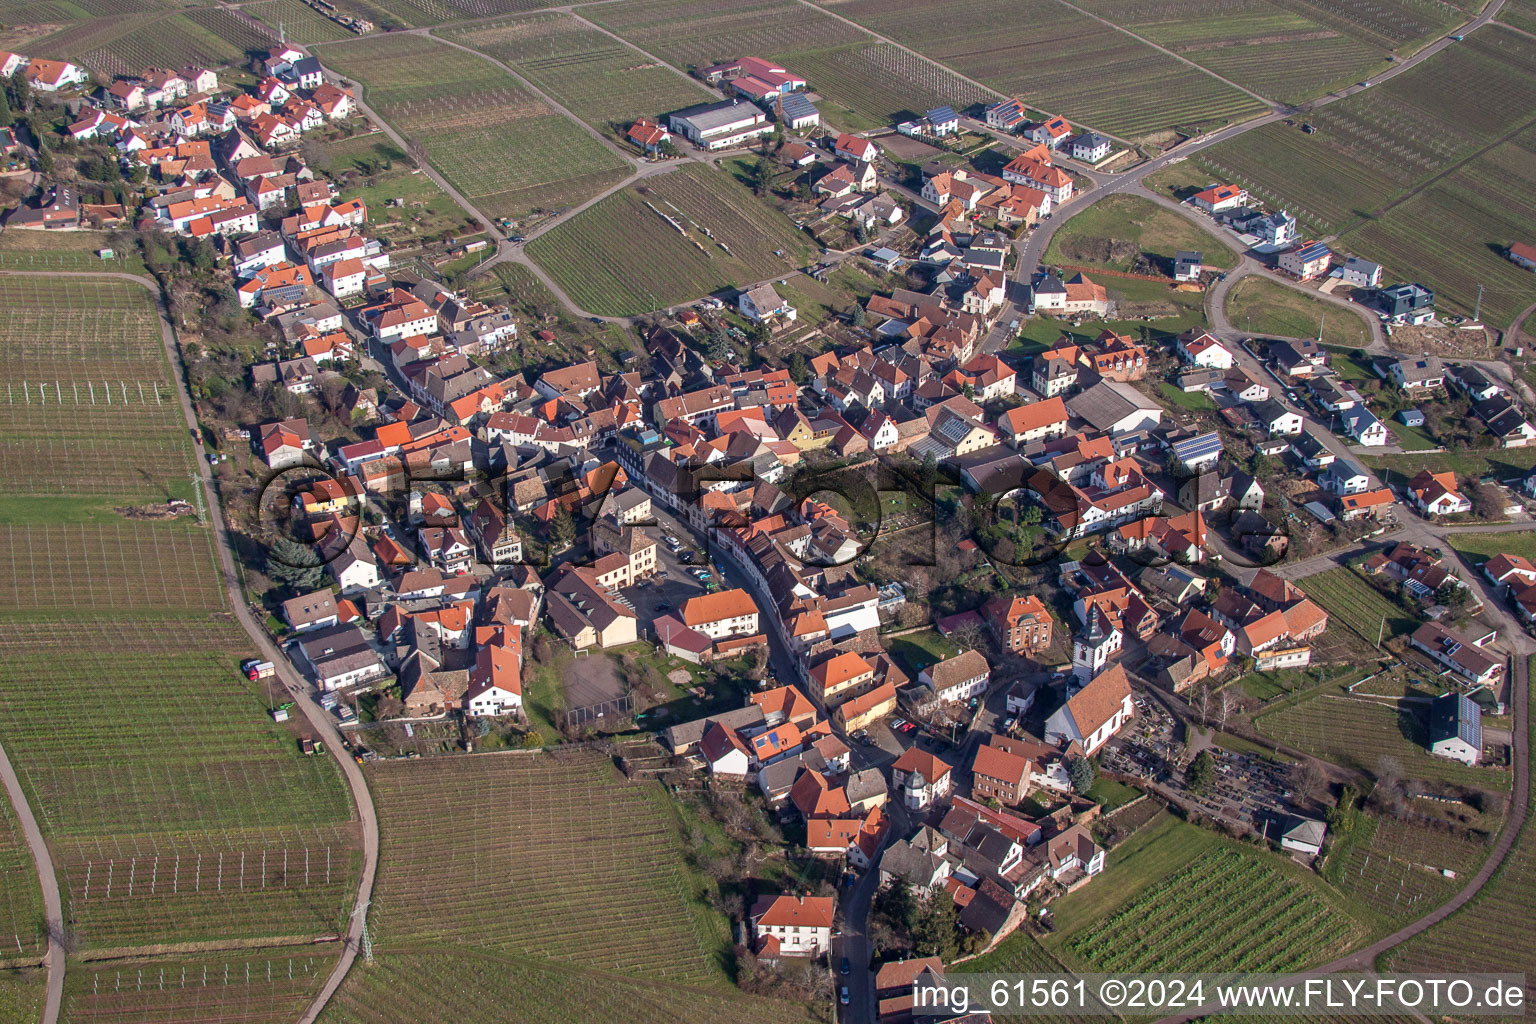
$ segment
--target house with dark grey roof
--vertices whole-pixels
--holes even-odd
[[[1429,749],[1432,754],[1457,760],[1469,765],[1475,765],[1479,760],[1482,748],[1481,711],[1477,703],[1460,693],[1448,693],[1433,700],[1430,705],[1427,740]]]

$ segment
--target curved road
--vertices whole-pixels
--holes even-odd
[[[43,902],[46,937],[46,951],[42,962],[47,972],[45,1001],[41,1024],[56,1024],[61,1011],[66,954],[62,941],[64,933],[61,896],[50,851],[18,778],[4,750],[0,746],[0,779],[9,796],[38,873]]]
[[[230,606],[262,657],[273,662],[282,681],[314,732],[324,741],[347,782],[363,831],[363,866],[341,958],[299,1023],[311,1024],[343,980],[359,952],[366,921],[366,913],[378,867],[379,845],[378,819],[360,766],[347,754],[330,716],[311,697],[308,685],[293,669],[288,659],[272,641],[244,598],[219,500],[208,463],[199,453],[197,464],[216,540],[215,546]],[[13,276],[113,278],[130,281],[148,288],[154,297],[161,322],[163,344],[174,373],[185,422],[190,430],[199,429],[187,388],[185,374],[169,313],[158,285],[152,279],[131,274],[52,271],[2,271]],[[54,1024],[59,1009],[54,999],[55,983],[61,998],[63,978],[63,954],[60,946],[57,972],[49,965],[49,998],[54,1016],[44,1016],[44,1024]],[[55,904],[59,892],[45,850],[38,869],[44,876],[45,902],[51,881]],[[58,927],[50,920],[50,958],[53,954],[52,934],[62,935],[62,915],[57,915]],[[56,907],[49,909],[50,917],[58,911]]]

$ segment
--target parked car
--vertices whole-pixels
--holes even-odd
[[[890,727],[894,730],[899,730],[908,723],[902,718],[894,718],[891,720]]]
[[[851,970],[851,965],[849,960],[846,956],[842,958],[840,965],[840,974],[845,975],[849,975]]]
[[[849,1005],[850,1001],[850,991],[847,985],[841,986],[840,995],[840,1003],[845,1006]]]

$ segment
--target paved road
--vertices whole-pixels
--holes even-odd
[[[45,1001],[41,1024],[56,1024],[61,1011],[66,955],[62,940],[64,932],[61,898],[51,854],[24,791],[3,747],[0,747],[0,779],[8,794],[38,873],[43,902],[46,948],[43,963],[47,973]]]
[[[216,540],[216,549],[228,599],[235,614],[263,658],[273,662],[282,681],[318,738],[322,739],[339,766],[351,792],[363,831],[363,866],[341,958],[310,1007],[300,1019],[300,1024],[311,1024],[343,980],[358,954],[365,926],[366,912],[378,866],[379,844],[378,821],[362,771],[346,752],[332,718],[314,701],[307,683],[293,668],[286,655],[273,643],[245,600],[218,495],[207,461],[199,456],[197,463]],[[155,298],[167,357],[174,368],[181,408],[189,430],[198,425],[187,387],[173,328],[158,285],[150,278],[120,273],[3,271],[16,276],[117,278],[145,286]],[[62,987],[62,969],[57,972]],[[55,973],[50,970],[50,988]]]

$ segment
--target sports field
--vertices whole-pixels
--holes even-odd
[[[1034,107],[1082,120],[1096,129],[1131,138],[1171,128],[1213,124],[1262,112],[1263,104],[1229,85],[1056,0],[920,0],[896,5],[879,0],[850,0],[826,5],[828,10],[863,24],[999,92],[1019,96]]]
[[[691,0],[622,0],[583,8],[581,14],[686,71],[750,53],[777,61],[806,78],[812,90],[823,98],[819,106],[840,128],[871,128],[916,115],[942,103],[960,109],[991,98],[989,92],[928,61],[876,40],[861,28],[791,0],[720,0],[703,9]]]
[[[350,907],[360,858],[351,809],[334,761],[300,756],[294,731],[267,716],[268,697],[235,671],[250,642],[229,614],[207,528],[190,517],[156,521],[125,518],[114,509],[190,493],[195,454],[179,411],[157,317],[147,291],[129,282],[87,278],[0,277],[0,307],[12,313],[0,331],[0,372],[12,385],[0,408],[6,435],[0,453],[0,734],[35,814],[48,835],[74,943],[80,950],[120,952],[194,941],[306,942],[338,931]]]
[[[632,315],[698,298],[718,290],[774,277],[801,266],[809,256],[809,244],[783,215],[765,205],[721,171],[690,164],[612,195],[530,243],[527,251],[582,308],[604,315]]]
[[[701,902],[683,861],[682,839],[665,791],[651,783],[628,784],[601,755],[577,752],[563,755],[499,754],[380,763],[367,770],[384,840],[371,917],[377,960],[352,972],[322,1020],[340,1022],[406,1019],[586,1021],[623,1019],[647,1023],[723,1016],[746,1021],[805,1020],[807,1012],[794,1005],[741,995],[729,985],[721,967],[730,942],[727,921]],[[451,827],[444,828],[443,794],[452,792]]]
[[[589,125],[621,139],[638,116],[653,117],[717,98],[699,84],[570,14],[545,13],[442,30],[443,35],[480,50],[512,66]]]
[[[388,35],[323,46],[320,54],[328,66],[363,83],[365,101],[424,152],[428,161],[478,208],[489,216],[518,218],[537,211],[554,211],[583,201],[626,177],[631,166],[569,119],[555,111],[493,63],[424,36]]]

